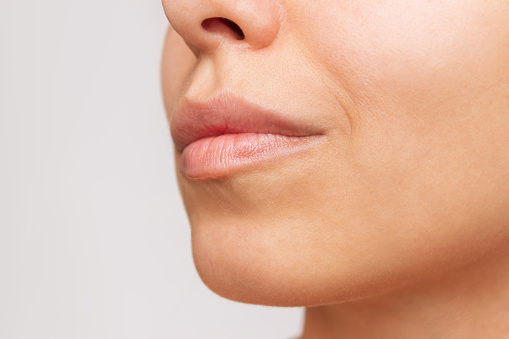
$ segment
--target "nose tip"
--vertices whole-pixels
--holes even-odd
[[[163,0],[165,12],[172,26],[184,39],[188,43],[203,53],[210,53],[221,43],[244,44],[254,49],[259,49],[269,46],[277,37],[281,24],[282,6],[275,0]]]

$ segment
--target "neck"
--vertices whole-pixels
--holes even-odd
[[[443,339],[457,338],[468,339],[492,339],[507,338],[509,334],[509,254],[497,260],[479,263],[444,277],[377,297],[334,305],[307,308],[302,339],[386,339],[403,338],[422,339],[426,338]]]

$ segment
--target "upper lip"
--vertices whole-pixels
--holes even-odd
[[[200,139],[227,134],[251,133],[277,134],[286,136],[301,137],[322,134],[310,125],[291,117],[288,113],[278,112],[261,107],[229,92],[223,93],[203,101],[185,96],[175,107],[171,116],[170,125],[171,134],[177,150],[181,151],[190,144]]]

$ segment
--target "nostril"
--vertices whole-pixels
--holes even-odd
[[[234,34],[235,39],[240,40],[244,40],[245,36],[241,28],[234,22],[228,19],[224,18],[214,17],[216,18],[209,18],[203,21],[201,25],[205,30],[212,32],[225,32],[225,28],[229,32]]]

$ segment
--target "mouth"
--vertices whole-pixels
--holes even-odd
[[[286,113],[266,109],[230,93],[222,93],[205,101],[201,101],[186,97],[181,100],[174,109],[170,123],[171,134],[178,154],[178,168],[186,177],[197,180],[216,179],[234,174],[240,171],[252,169],[257,166],[302,152],[311,147],[324,134],[321,130]]]

